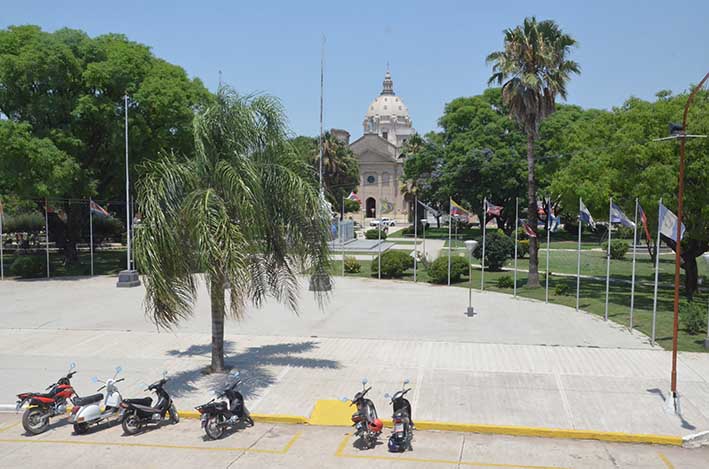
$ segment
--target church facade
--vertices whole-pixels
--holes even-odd
[[[348,143],[359,163],[360,181],[358,191],[365,217],[370,218],[381,216],[392,218],[406,218],[408,211],[408,205],[401,190],[403,170],[402,147],[415,132],[406,106],[401,98],[394,93],[391,75],[388,69],[384,78],[382,91],[369,105],[363,123],[363,135],[349,144],[349,132],[333,128],[332,132],[334,136]]]

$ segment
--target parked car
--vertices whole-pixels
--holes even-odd
[[[384,218],[381,218],[381,222],[384,227],[392,227],[396,226],[396,224],[395,220],[386,217],[382,217]],[[380,222],[379,221],[378,219],[375,219],[370,222],[370,227],[374,227],[378,226]]]

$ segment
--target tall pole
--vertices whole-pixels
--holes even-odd
[[[633,246],[632,268],[631,283],[630,315],[629,323],[629,327],[632,331],[633,327],[634,301],[635,288],[636,268],[636,255],[638,214],[638,210],[639,204],[638,198],[636,196],[635,204],[634,223]]]
[[[46,275],[48,279],[50,276],[50,264],[49,243],[49,239],[48,216],[48,200],[49,199],[45,198],[45,234],[46,268]]]
[[[418,255],[417,242],[417,236],[418,214],[418,202],[416,194],[415,199],[414,222],[414,233],[415,237],[414,250],[414,282],[418,281],[417,280],[417,259]]]
[[[320,84],[320,116],[319,114],[320,121],[319,144],[319,185],[321,198],[324,192],[323,185],[323,147],[322,143],[323,137],[323,126],[324,92],[324,67],[325,45],[325,37],[324,33],[322,37],[321,52]]]
[[[607,321],[608,319],[609,292],[610,271],[611,249],[612,227],[612,196],[609,199],[609,207],[608,230],[608,234],[607,259],[606,280],[605,301],[604,320]]]
[[[654,345],[656,336],[656,325],[657,303],[658,291],[659,269],[660,244],[661,240],[660,236],[661,226],[661,216],[660,216],[662,204],[662,198],[660,198],[658,208],[658,215],[657,238],[655,253],[655,271],[654,282],[653,305],[652,327],[651,338],[651,344]]]
[[[678,337],[679,309],[680,281],[681,245],[682,231],[683,202],[684,188],[685,154],[688,112],[692,102],[697,93],[709,78],[708,72],[701,81],[695,88],[690,95],[685,106],[683,116],[683,132],[680,142],[680,151],[679,178],[676,240],[675,261],[674,292],[673,346],[672,361],[671,390],[676,400],[677,396],[677,359]],[[675,410],[678,411],[675,400]]]
[[[4,280],[4,257],[3,248],[4,250],[3,243],[3,225],[4,209],[2,201],[0,201],[0,280]]]
[[[583,199],[579,198],[579,205],[578,228],[578,233],[577,256],[577,268],[576,303],[576,311],[579,311],[580,285],[580,279],[581,257],[581,242],[582,226],[583,220],[582,222],[581,215],[582,200]]]
[[[483,218],[482,222],[483,230],[482,249],[481,266],[481,286],[480,288],[481,292],[484,291],[484,285],[485,263],[486,236],[487,212],[487,201],[484,197],[483,210]]]
[[[546,254],[545,291],[545,303],[548,303],[549,295],[549,276],[550,278],[549,270],[550,248],[550,231],[551,225],[550,221],[551,213],[551,208],[550,199],[548,199],[547,202],[546,236]]]
[[[426,228],[427,222],[424,223],[422,223],[423,233],[423,235],[422,256],[425,261],[426,258],[426,235],[425,237],[426,232]],[[425,215],[423,216],[427,217],[427,213],[428,212],[424,211]]]
[[[342,256],[342,276],[345,277],[345,252],[344,237],[343,228],[344,224],[345,202],[345,198],[343,194],[342,199],[342,210],[339,228],[340,240],[341,244]]]
[[[451,282],[451,247],[452,239],[451,241],[452,218],[452,198],[449,197],[449,218],[448,222],[449,226],[448,241],[448,261],[447,270],[448,268],[447,275],[448,273],[447,280],[447,285],[450,286]]]
[[[124,96],[125,140],[125,165],[126,209],[127,244],[127,256],[126,260],[127,264],[126,270],[131,271],[131,228],[130,205],[129,167],[128,131],[128,96],[126,92]]]
[[[514,231],[515,235],[514,260],[514,277],[513,294],[516,299],[517,293],[517,269],[518,247],[518,237],[519,239],[518,232],[518,196],[515,199],[515,227]]]
[[[89,203],[90,225],[90,260],[91,264],[90,268],[91,276],[94,276],[94,267],[93,236],[93,218],[92,201],[93,200],[89,199]]]
[[[382,220],[381,219],[382,207],[381,209],[382,201],[382,184],[380,179],[379,183],[380,189],[380,199],[377,203],[377,207],[378,216],[377,220],[378,242],[378,279],[381,279],[381,243],[382,245],[381,238],[382,228],[381,224]]]

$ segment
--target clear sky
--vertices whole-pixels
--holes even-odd
[[[485,88],[490,71],[484,60],[487,53],[502,48],[502,30],[520,24],[525,16],[534,15],[541,19],[553,19],[580,42],[572,57],[582,65],[582,75],[572,80],[568,101],[585,107],[608,108],[621,105],[630,95],[651,99],[658,90],[669,89],[677,92],[698,81],[709,69],[709,2],[705,0],[593,0],[419,1],[228,1],[130,0],[112,1],[0,0],[0,27],[32,23],[50,31],[65,27],[81,29],[93,36],[111,32],[124,33],[131,39],[151,46],[155,54],[186,69],[190,75],[200,77],[211,90],[216,89],[220,69],[224,80],[241,92],[265,92],[279,97],[286,107],[292,129],[297,134],[318,135],[320,35],[326,34],[325,127],[347,128],[355,138],[362,134],[362,121],[369,103],[380,91],[386,63],[390,62],[395,91],[408,105],[414,125],[421,134],[435,129],[445,103],[457,97],[478,94]]]

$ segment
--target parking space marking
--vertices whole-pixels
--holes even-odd
[[[0,428],[0,433],[1,433],[10,429],[14,427],[19,425],[22,422],[18,421],[5,427]]]
[[[671,462],[663,453],[659,452],[657,453],[659,457],[667,467],[669,469],[675,469],[675,467]]]
[[[336,452],[335,456],[339,458],[378,460],[408,462],[430,464],[443,464],[463,466],[480,467],[514,468],[521,469],[566,469],[566,468],[555,466],[544,466],[498,463],[491,463],[471,461],[464,461],[440,459],[434,459],[407,457],[399,457],[376,455],[356,455],[344,453],[345,448],[350,439],[351,434],[347,434],[340,443]]]
[[[26,443],[49,444],[62,444],[80,446],[80,445],[95,446],[122,447],[152,448],[167,449],[177,449],[192,450],[214,452],[245,452],[282,455],[287,454],[294,444],[302,436],[302,431],[299,431],[289,440],[283,448],[279,450],[275,450],[251,448],[223,447],[209,447],[185,445],[176,445],[143,443],[106,442],[71,440],[59,440],[15,439],[0,439],[0,443]]]

